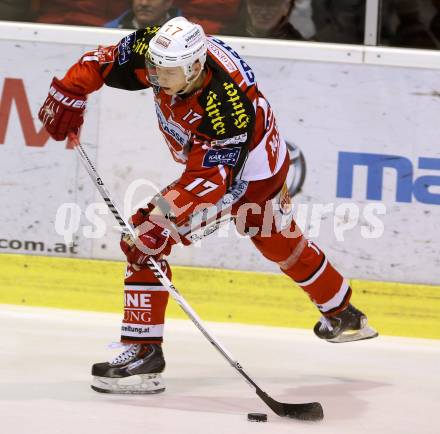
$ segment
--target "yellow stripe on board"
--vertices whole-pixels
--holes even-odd
[[[173,266],[173,282],[203,320],[304,328],[311,329],[320,315],[303,291],[284,275],[227,270]],[[0,303],[122,313],[122,284],[125,265],[121,262],[2,254],[0,258]],[[353,304],[366,313],[372,326],[385,335],[440,339],[440,287],[436,286],[375,282],[352,280]],[[178,305],[170,300],[166,316],[173,318],[187,318]]]

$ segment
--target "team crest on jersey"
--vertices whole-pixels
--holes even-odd
[[[115,58],[115,48],[113,47],[98,47],[100,48],[96,51],[96,55],[98,59],[99,64],[105,64],[114,62]]]
[[[266,150],[268,158],[269,166],[272,173],[273,173],[277,165],[278,160],[279,156],[281,142],[279,133],[277,127],[273,124],[274,120],[273,113],[270,118],[273,125],[273,129],[271,133],[268,137],[266,143]]]
[[[280,208],[280,212],[284,215],[288,215],[291,213],[292,209],[292,204],[290,196],[287,185],[288,184],[284,183],[280,193],[279,204]]]

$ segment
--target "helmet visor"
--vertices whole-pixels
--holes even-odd
[[[149,53],[150,52],[147,52],[146,57],[146,77],[150,84],[154,86],[159,86],[159,82],[157,69]]]

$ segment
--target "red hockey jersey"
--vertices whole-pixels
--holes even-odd
[[[196,206],[205,203],[217,203],[236,179],[251,181],[269,178],[278,172],[285,160],[287,151],[285,143],[279,134],[273,112],[269,104],[257,87],[254,73],[248,64],[230,47],[220,39],[208,37],[207,73],[202,87],[190,95],[180,96],[169,96],[156,87],[152,87],[159,127],[174,159],[186,166],[180,179],[170,186],[165,197],[170,203],[177,218],[177,223],[183,222]],[[139,30],[125,37],[115,46],[103,47],[85,54],[68,72],[62,81],[64,85],[74,91],[88,94],[100,88],[104,83],[109,86],[130,90],[140,90],[151,86],[146,77],[145,56],[149,42],[159,28],[155,27]]]

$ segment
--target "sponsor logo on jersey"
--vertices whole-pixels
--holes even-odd
[[[136,40],[133,46],[133,50],[136,54],[145,55],[146,52],[148,48],[148,42],[152,36],[148,36],[154,34],[161,28],[159,27],[147,27],[144,31],[143,36],[139,39]]]
[[[192,242],[196,242],[199,241],[215,232],[219,228],[221,223],[214,223],[214,224],[205,228],[201,232],[197,233],[194,233],[190,234],[190,238]]]
[[[133,47],[133,51],[137,54],[141,55],[145,55],[146,52],[148,48],[148,44],[144,38],[141,39],[136,41],[136,42]]]
[[[247,131],[246,133],[238,135],[224,139],[221,139],[209,141],[205,139],[200,139],[194,136],[192,140],[194,145],[200,146],[202,149],[206,150],[212,148],[217,148],[232,145],[236,145],[242,143],[246,143],[248,136]]]
[[[239,129],[246,128],[250,121],[250,116],[247,114],[242,101],[241,100],[240,95],[237,89],[232,82],[226,82],[222,84],[226,92],[228,97],[227,101],[232,105],[233,111],[231,115],[234,119],[234,125]]]
[[[225,50],[232,56],[231,60],[232,60],[243,76],[244,79],[248,86],[255,84],[255,75],[250,67],[239,55],[236,51],[235,51],[223,41],[219,39],[215,38],[210,38],[211,42],[220,49],[224,51]]]
[[[206,111],[210,119],[211,126],[217,135],[224,135],[226,132],[225,123],[222,121],[226,118],[223,115],[222,117],[220,109],[222,104],[218,99],[218,95],[214,91],[210,90],[207,96],[206,107]]]
[[[152,309],[151,298],[151,294],[147,293],[141,293],[134,291],[125,290],[124,293],[124,322],[134,323],[141,324],[147,324],[151,322]]]
[[[237,135],[226,139],[214,140],[209,143],[213,147],[221,147],[229,145],[236,144],[245,143],[247,140],[248,135],[249,134],[245,133],[243,134]]]
[[[171,120],[167,120],[164,115],[159,106],[156,102],[156,112],[159,123],[161,128],[163,132],[179,143],[182,147],[188,143],[190,136],[186,132],[180,125],[175,122]]]
[[[136,33],[134,33],[127,36],[123,39],[121,41],[118,46],[118,54],[119,52],[118,61],[119,65],[122,65],[126,63],[130,60],[132,53],[132,45],[135,41],[136,37]]]
[[[233,73],[234,72],[238,69],[234,63],[224,51],[219,47],[213,43],[208,39],[207,43],[209,51],[211,52],[211,54],[215,56],[226,69],[229,73]]]
[[[249,182],[247,181],[240,180],[236,180],[225,195],[223,197],[221,201],[222,205],[230,205],[236,202],[243,196],[247,189]]]
[[[203,162],[203,167],[213,167],[218,165],[222,165],[235,166],[238,160],[240,153],[240,148],[223,148],[221,149],[212,149],[207,151],[204,157]]]
[[[123,323],[121,327],[121,331],[123,336],[135,336],[135,334],[140,335],[146,334],[150,334],[150,327],[144,327],[141,325],[135,324],[138,326],[134,327]]]
[[[155,34],[160,30],[160,26],[151,26],[153,27],[148,26],[144,29],[144,33],[148,35]]]

